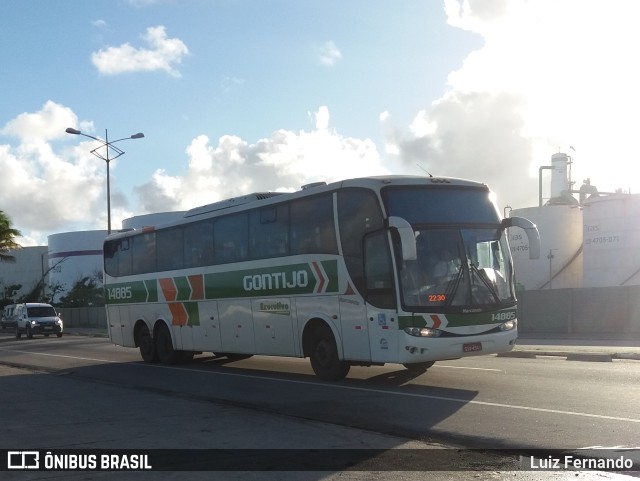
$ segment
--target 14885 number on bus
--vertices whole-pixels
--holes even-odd
[[[131,286],[122,286],[124,287],[119,287],[107,288],[109,300],[119,300],[128,299],[132,298],[132,290]]]

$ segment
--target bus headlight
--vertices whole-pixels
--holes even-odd
[[[403,329],[409,335],[417,337],[439,337],[443,331],[436,329],[424,327],[421,328],[417,327],[407,327]]]
[[[516,319],[512,319],[505,322],[500,325],[500,329],[503,331],[508,331],[513,329],[517,327],[517,321]]]

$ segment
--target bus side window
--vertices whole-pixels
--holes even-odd
[[[106,273],[110,276],[115,277],[119,275],[118,268],[118,256],[120,244],[120,240],[110,240],[105,243],[104,248],[104,268]]]
[[[332,194],[324,194],[296,200],[291,203],[290,209],[291,241],[291,254],[323,253],[334,254],[338,253],[333,214],[333,199]]]
[[[393,276],[393,270],[387,235],[387,231],[378,231],[366,237],[364,243],[364,255],[366,300],[372,305],[379,308],[386,308],[391,309],[395,307],[395,302]]]
[[[346,189],[338,192],[338,217],[342,250],[347,269],[356,289],[360,292],[364,292],[363,238],[367,233],[384,228],[382,215],[377,197],[373,192],[363,189]]]
[[[165,229],[156,231],[157,255],[157,267],[158,271],[164,271],[180,269],[184,268],[183,261],[183,230],[179,227],[175,228]]]
[[[214,263],[214,251],[213,228],[213,222],[209,219],[192,224],[184,225],[184,261],[185,267],[197,267],[211,265]]]
[[[288,229],[289,227],[288,204],[281,204],[251,211],[249,219],[250,255],[251,259],[260,259],[278,257],[284,256],[288,254]]]
[[[157,271],[156,260],[156,250],[155,231],[134,236],[129,240],[133,242],[132,262],[133,260],[132,273],[134,274],[147,273]]]
[[[131,238],[126,238],[118,241],[118,252],[117,256],[118,268],[118,276],[127,276],[132,274],[132,251],[130,248]]]
[[[214,230],[214,254],[216,263],[222,264],[243,261],[248,259],[248,214],[244,212],[242,213],[234,214],[219,218],[215,223]]]

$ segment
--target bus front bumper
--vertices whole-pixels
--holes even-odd
[[[458,336],[452,337],[422,338],[405,334],[402,338],[399,346],[399,363],[406,364],[452,359],[456,359],[464,357],[499,353],[511,351],[516,344],[518,334],[516,329],[507,331],[481,335]]]

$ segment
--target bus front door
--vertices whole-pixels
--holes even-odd
[[[390,240],[388,231],[377,231],[366,236],[364,240],[365,294],[367,308],[366,317],[367,317],[371,357],[371,362],[397,362],[398,336],[398,320],[394,285],[393,266],[389,247]]]

